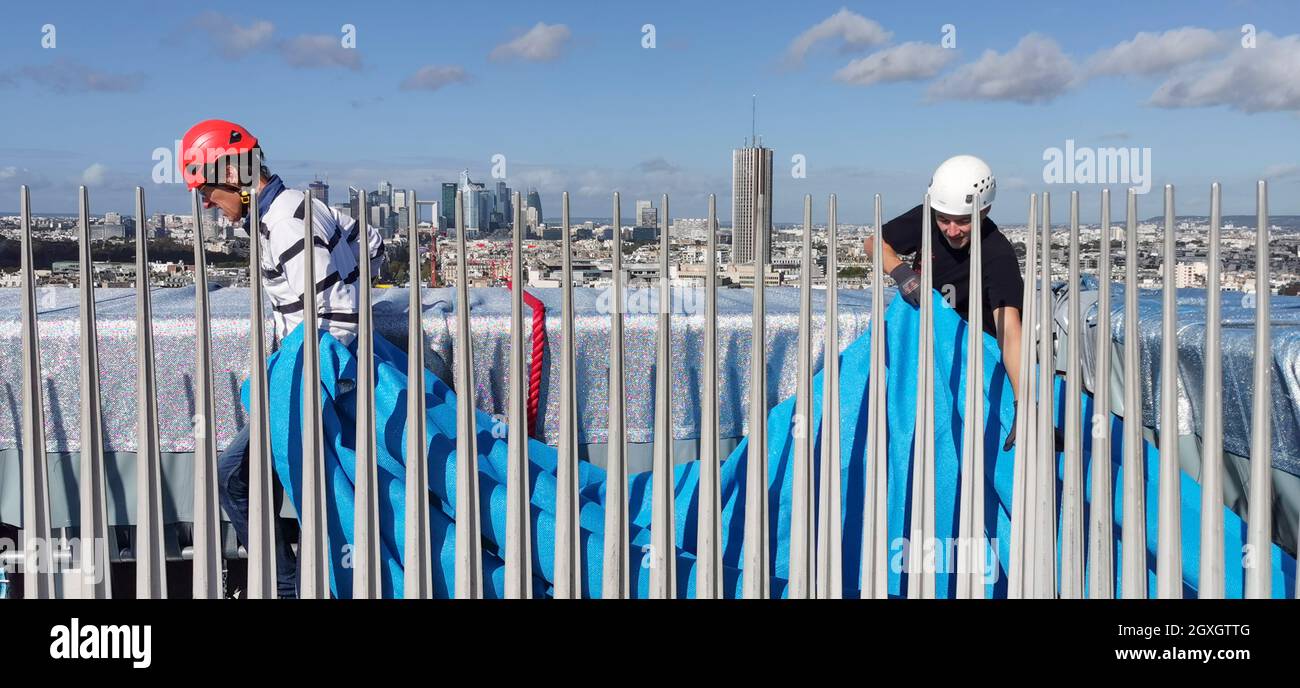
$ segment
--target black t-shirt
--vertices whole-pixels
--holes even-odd
[[[984,293],[984,330],[996,336],[994,309],[1011,305],[1022,312],[1024,283],[1014,248],[992,220],[984,218],[981,223]],[[953,249],[944,237],[932,212],[932,249],[933,287],[943,294],[947,293],[944,285],[950,285],[955,298],[954,306],[963,319],[968,317],[970,244],[960,249]],[[882,231],[884,241],[900,255],[917,254],[911,263],[913,269],[920,270],[920,258],[922,206],[918,206],[884,224]]]

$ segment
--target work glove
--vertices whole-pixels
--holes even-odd
[[[920,274],[905,264],[901,263],[888,273],[896,283],[900,295],[911,305],[919,308],[920,302]]]

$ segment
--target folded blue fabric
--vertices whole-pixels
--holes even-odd
[[[324,331],[320,337],[324,454],[332,595],[350,597],[355,455],[355,393],[339,382],[357,378],[355,352]],[[908,531],[919,311],[896,298],[883,316],[887,357],[889,585],[890,595],[906,595],[904,536]],[[383,595],[401,598],[403,589],[406,396],[409,390],[406,354],[382,337],[375,337],[376,407]],[[936,449],[936,538],[940,545],[956,540],[965,376],[966,323],[938,297],[934,325]],[[985,358],[985,509],[981,531],[991,544],[986,580],[988,597],[1005,597],[1009,556],[1013,453],[1000,450],[1013,415],[1013,396],[995,339],[980,332]],[[841,425],[844,595],[859,596],[870,344],[876,322],[841,354]],[[456,434],[456,397],[449,387],[427,370],[424,376],[435,596],[450,597],[454,589]],[[302,327],[297,328],[268,360],[272,452],[275,468],[295,507],[301,503],[301,449]],[[486,597],[504,596],[506,429],[482,411],[476,414],[483,562]],[[794,398],[787,398],[769,412],[770,566],[773,596],[786,594],[789,557]],[[533,596],[549,596],[553,579],[556,449],[529,439]],[[723,589],[728,597],[740,596],[748,442],[745,438],[721,465]],[[606,473],[583,461],[578,470],[584,597],[601,597]],[[674,469],[678,596],[694,597],[699,464],[690,461]],[[652,476],[647,472],[629,476],[630,574],[633,597],[648,597]],[[1183,586],[1187,597],[1195,596],[1199,566],[1200,489],[1188,475],[1182,474]],[[1242,596],[1243,521],[1225,507],[1226,594]],[[1159,455],[1145,442],[1149,590],[1154,592]],[[1295,560],[1274,545],[1269,552],[1274,597],[1285,597],[1294,586]],[[938,596],[955,595],[955,566],[942,545],[936,551]],[[814,437],[820,438],[822,375],[814,379]],[[1122,422],[1114,417],[1113,469],[1119,476]],[[1120,539],[1122,481],[1116,480],[1111,506]],[[1058,426],[1063,424],[1064,386],[1059,380],[1055,390]],[[1081,404],[1085,428],[1093,412],[1090,395]],[[1122,557],[1118,542],[1114,555],[1117,594]],[[1084,446],[1084,475],[1089,477],[1090,446]],[[1084,522],[1093,503],[1090,486],[1086,493]],[[1058,503],[1062,465],[1058,456]]]

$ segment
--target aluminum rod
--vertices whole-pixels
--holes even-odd
[[[1035,285],[1037,265],[1037,231],[1038,195],[1031,193],[1026,236],[1026,251],[1024,287],[1022,297],[1022,325],[1020,347],[1019,385],[1016,392],[1017,408],[1014,424],[1017,440],[1014,450],[1010,556],[1008,567],[1008,598],[1015,599],[1025,598],[1025,572],[1029,570],[1026,557],[1028,550],[1026,546],[1032,521],[1029,512],[1033,494],[1029,488],[1033,481],[1034,455],[1036,448],[1036,424],[1032,416],[1036,387],[1034,378],[1035,370]],[[1025,411],[1018,411],[1022,405]]]
[[[320,380],[319,319],[317,308],[314,217],[315,211],[313,194],[310,188],[305,194],[304,233],[304,255],[302,345],[301,460],[302,494],[299,518],[301,526],[299,555],[300,595],[303,599],[323,599],[330,597],[329,552],[325,500],[322,407],[322,396]]]
[[[1273,360],[1271,344],[1270,278],[1271,264],[1267,182],[1260,179],[1257,185],[1257,216],[1255,310],[1255,347],[1254,390],[1247,533],[1248,556],[1242,558],[1246,561],[1245,597],[1253,600],[1271,597],[1272,489],[1271,397]]]
[[[562,298],[560,408],[559,439],[557,455],[554,596],[558,599],[580,599],[582,595],[582,583],[581,532],[579,524],[578,481],[578,435],[577,386],[573,294],[572,249],[570,234],[570,209],[568,191],[562,194]]]
[[[1032,580],[1026,579],[1026,586],[1032,585],[1032,592],[1025,595],[1037,599],[1052,599],[1056,597],[1056,547],[1057,535],[1055,426],[1054,422],[1056,362],[1055,357],[1052,276],[1052,246],[1050,193],[1044,192],[1042,198],[1042,212],[1040,252],[1042,270],[1039,288],[1038,324],[1039,338],[1038,428],[1037,432],[1038,450],[1033,475],[1035,480],[1032,486],[1034,516],[1031,530],[1033,537],[1027,544],[1032,550]]]
[[[83,186],[79,188],[79,263],[81,319],[80,328],[80,395],[80,439],[81,443],[79,483],[80,511],[80,566],[81,578],[77,597],[99,599],[111,597],[111,568],[108,564],[106,496],[97,336],[94,295],[94,275],[89,227],[89,205],[87,188]]]
[[[812,423],[811,312],[811,260],[812,204],[811,195],[805,195],[801,264],[799,283],[799,326],[797,343],[795,412],[791,434],[794,441],[788,579],[788,599],[809,599],[814,593],[813,547],[815,543],[813,530],[815,523],[814,479],[812,457],[813,442]]]
[[[935,460],[933,395],[934,389],[933,319],[934,315],[932,259],[933,227],[929,193],[923,199],[921,255],[921,287],[917,369],[917,404],[914,437],[914,459],[912,469],[912,492],[911,529],[907,552],[908,589],[907,594],[908,599],[934,599],[936,595],[935,567],[926,561],[925,553],[926,547],[932,545],[935,537]]]
[[[986,557],[984,541],[984,416],[985,412],[983,338],[984,295],[982,269],[981,193],[975,191],[973,201],[974,211],[971,216],[969,286],[966,347],[965,400],[963,419],[963,435],[958,518],[956,597],[960,599],[984,599],[986,590],[983,581],[984,562]]]
[[[475,388],[472,340],[470,325],[470,302],[468,290],[468,261],[464,233],[464,199],[461,191],[457,189],[455,202],[456,242],[456,307],[455,382],[457,393],[457,429],[456,548],[455,595],[457,599],[479,599],[483,597],[482,553],[478,544],[482,538],[477,454]],[[428,501],[423,500],[424,516],[428,514]]]
[[[21,241],[22,304],[22,346],[23,368],[22,397],[22,468],[24,579],[24,598],[29,599],[48,599],[55,595],[54,579],[55,559],[52,555],[53,549],[49,483],[49,466],[46,451],[39,332],[29,188],[24,184],[20,190]]]
[[[136,186],[136,266],[137,462],[135,533],[134,551],[136,562],[136,595],[138,599],[161,599],[166,597],[167,588],[163,530],[161,462],[158,417],[148,253],[144,189]]]
[[[1143,422],[1140,362],[1140,339],[1138,317],[1138,300],[1136,190],[1129,188],[1127,201],[1125,273],[1124,360],[1125,381],[1122,472],[1123,476],[1123,504],[1121,530],[1121,594],[1124,599],[1145,599],[1147,595],[1145,477],[1145,461],[1142,432]]]
[[[1084,595],[1084,548],[1085,530],[1083,510],[1084,485],[1082,451],[1082,367],[1081,363],[1084,326],[1082,321],[1080,301],[1079,236],[1079,196],[1077,190],[1070,193],[1070,222],[1068,268],[1068,322],[1067,349],[1064,361],[1066,376],[1066,390],[1064,428],[1066,442],[1064,453],[1060,537],[1061,543],[1060,597],[1064,599],[1081,599]]]
[[[1089,563],[1088,594],[1089,599],[1111,599],[1114,595],[1114,542],[1112,452],[1110,393],[1112,338],[1111,303],[1112,264],[1111,255],[1111,208],[1109,188],[1101,191],[1101,229],[1098,274],[1099,289],[1093,398],[1094,410],[1091,425],[1091,500],[1088,559]]]
[[[655,423],[652,474],[652,497],[650,571],[650,598],[655,599],[672,599],[676,597],[675,514],[673,468],[673,433],[671,391],[671,282],[669,274],[670,228],[668,196],[661,196],[659,272],[660,282],[658,329],[658,342],[656,350]]]
[[[528,431],[526,411],[528,372],[525,356],[525,334],[523,326],[523,226],[520,210],[520,196],[516,191],[514,195],[515,221],[513,231],[511,270],[511,336],[509,386],[509,422],[507,458],[507,504],[505,560],[505,596],[510,599],[529,599],[532,595],[531,563],[532,559],[532,538],[530,524],[530,493],[528,461]]]
[[[837,197],[832,193],[829,198],[826,243],[826,304],[820,440],[822,445],[818,457],[820,464],[819,499],[817,533],[817,597],[821,599],[841,599],[843,595],[843,574],[842,459],[839,390],[839,356],[837,286],[837,250],[838,244]]]
[[[1211,188],[1211,200],[1206,294],[1207,300],[1205,346],[1203,434],[1200,477],[1202,496],[1201,504],[1200,567],[1197,595],[1198,599],[1222,599],[1225,594],[1225,577],[1223,473],[1223,394],[1221,244],[1221,187],[1216,181]]]
[[[866,486],[864,490],[863,539],[861,574],[861,598],[866,599],[885,599],[888,593],[887,486],[888,460],[887,409],[886,402],[887,394],[885,364],[884,272],[881,248],[882,238],[882,199],[880,193],[874,196],[874,225],[872,239],[875,243],[872,259],[872,275],[871,338],[868,417],[868,440],[866,456]]]
[[[210,314],[200,195],[195,189],[192,193],[194,227],[195,333],[195,412],[194,423],[195,441],[193,491],[194,506],[192,595],[194,599],[215,599],[221,596],[220,504],[218,500],[216,470],[215,402],[211,353]]]
[[[1180,470],[1178,459],[1178,370],[1177,333],[1177,286],[1175,282],[1176,254],[1174,187],[1166,184],[1164,201],[1162,339],[1159,441],[1161,458],[1158,488],[1157,593],[1161,599],[1182,599],[1181,505]]]
[[[354,479],[353,570],[352,598],[357,599],[375,599],[383,596],[380,560],[381,534],[379,530],[377,429],[375,413],[375,375],[371,281],[371,266],[368,232],[359,232],[358,318],[357,361],[355,404],[355,456]],[[418,207],[413,201],[408,207],[408,226],[415,229],[418,218]],[[365,221],[364,202],[359,195],[359,223]]]
[[[258,194],[255,189],[250,195],[248,210],[250,232],[250,297],[249,438],[249,540],[247,544],[248,594],[249,599],[274,599],[277,595],[277,567],[275,554],[276,538],[272,457],[269,444],[270,440],[268,381],[267,375],[264,303],[264,286],[260,277],[263,245],[259,231],[261,227]]]
[[[427,456],[428,442],[425,394],[407,394],[407,410],[404,512],[405,524],[403,597],[407,599],[428,599],[433,595],[431,546]],[[408,385],[422,386],[425,378],[424,355],[423,307],[419,247],[418,223],[408,221],[408,310],[407,375]],[[461,405],[458,397],[458,433],[460,428]],[[465,226],[458,220],[457,233]],[[457,530],[458,553],[461,541]],[[477,544],[470,547],[477,554]]]
[[[744,537],[742,574],[743,578],[743,594],[746,599],[766,599],[770,597],[770,575],[768,521],[769,508],[768,489],[767,393],[765,309],[765,286],[767,241],[764,210],[767,200],[764,194],[759,194],[751,226],[755,228],[755,251],[752,307],[748,435],[746,477]]]
[[[604,553],[602,588],[602,599],[627,599],[629,595],[629,525],[627,452],[625,429],[625,375],[624,368],[625,350],[623,312],[624,308],[624,291],[622,261],[623,245],[622,236],[620,195],[616,191],[613,195],[613,239],[611,243],[613,283],[609,364],[609,430],[607,463]]]
[[[703,393],[701,397],[701,415],[697,549],[696,599],[717,599],[723,596],[723,567],[721,555],[721,524],[720,464],[718,436],[719,420],[718,398],[717,323],[717,233],[716,197],[710,193],[708,205],[708,235],[706,245],[705,307],[703,333]]]

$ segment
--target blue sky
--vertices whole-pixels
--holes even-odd
[[[1001,182],[994,217],[1004,223],[1023,222],[1030,191],[1051,190],[1061,219],[1069,190],[1081,190],[1084,220],[1095,218],[1100,185],[1045,184],[1044,151],[1065,146],[1150,148],[1152,185],[1176,184],[1181,214],[1206,214],[1210,182],[1223,182],[1226,212],[1253,213],[1254,180],[1268,177],[1273,213],[1300,213],[1300,8],[1293,2],[884,3],[744,2],[249,3],[232,0],[205,10],[176,3],[121,1],[111,3],[9,3],[0,33],[0,212],[16,209],[19,183],[29,183],[36,212],[74,211],[77,184],[89,185],[93,212],[131,210],[134,185],[147,188],[150,210],[185,211],[189,205],[182,184],[152,182],[155,149],[169,149],[191,123],[212,116],[240,121],[261,138],[271,166],[293,186],[326,176],[336,196],[350,184],[372,189],[384,178],[428,197],[461,168],[486,181],[494,154],[505,155],[508,183],[540,188],[548,217],[556,215],[561,190],[570,190],[575,215],[609,215],[609,192],[622,191],[628,216],[634,199],[670,194],[672,216],[703,216],[708,192],[717,194],[723,223],[730,215],[730,151],[750,135],[750,95],[758,95],[758,131],[775,151],[775,219],[797,221],[803,194],[813,194],[817,218],[824,217],[827,193],[839,194],[843,222],[868,222],[871,194],[883,193],[887,215],[918,203],[933,167],[950,155],[969,152],[989,160]],[[356,49],[340,47],[345,23],[356,27]],[[1158,215],[1158,193],[1142,200],[1141,215]],[[795,154],[805,156],[806,177],[791,176]],[[1242,46],[1244,24],[1254,25],[1255,48]],[[940,46],[948,23],[955,29],[955,49]],[[655,48],[643,48],[645,24],[653,24]],[[47,24],[54,26],[54,48],[43,48]]]

